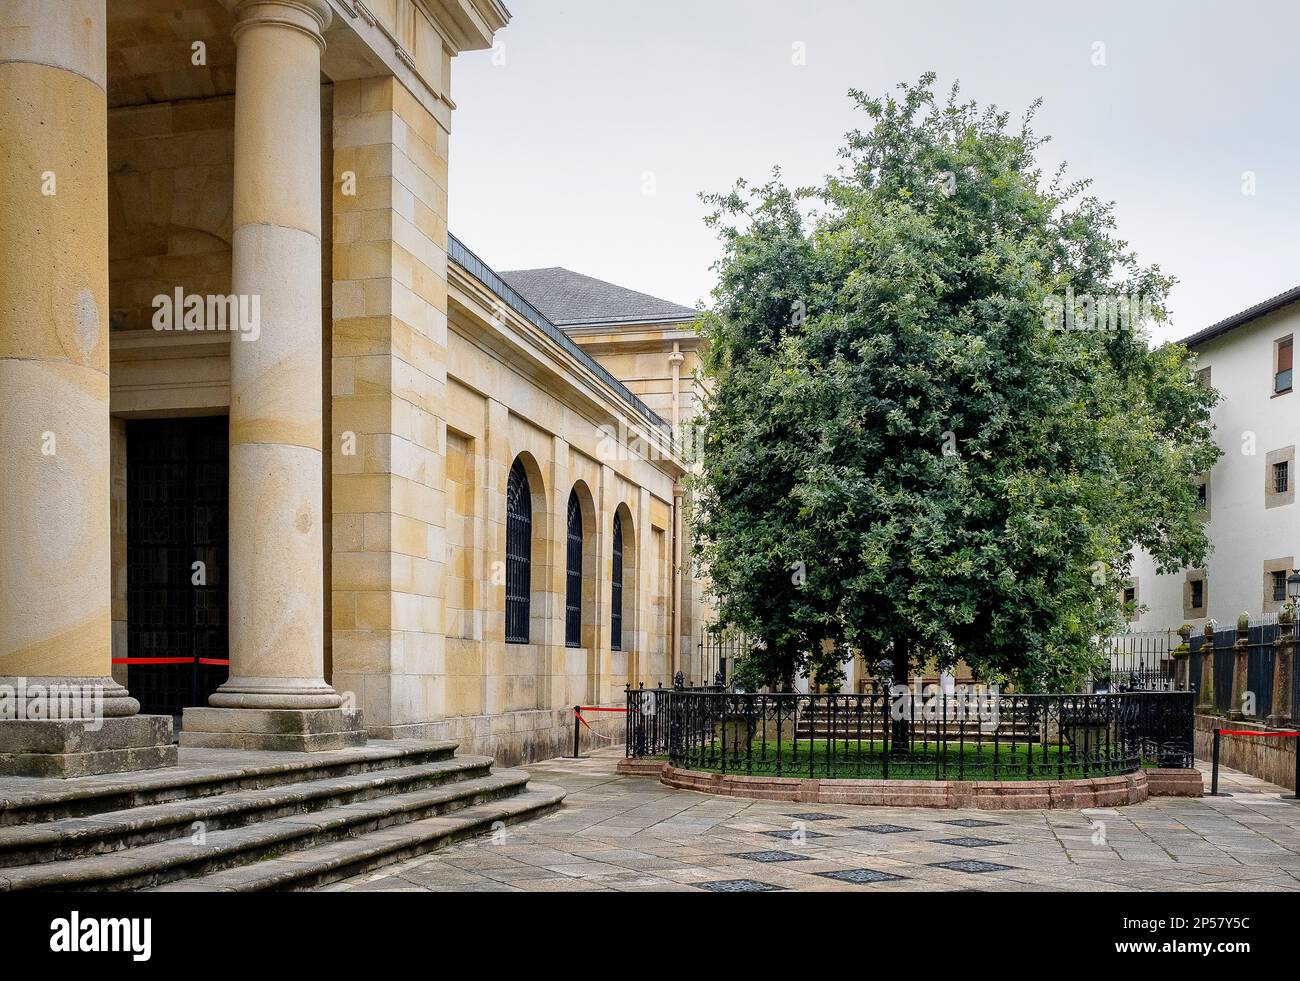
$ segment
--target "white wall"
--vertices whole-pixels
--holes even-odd
[[[1265,481],[1268,452],[1300,443],[1300,392],[1273,397],[1274,341],[1289,334],[1300,335],[1300,304],[1293,305],[1230,331],[1199,347],[1199,367],[1211,367],[1210,384],[1220,392],[1221,400],[1214,412],[1215,438],[1224,454],[1210,475],[1208,533],[1214,546],[1206,565],[1207,614],[1225,626],[1242,613],[1276,612],[1277,605],[1264,600],[1265,561],[1300,557],[1300,504],[1265,507]],[[1151,557],[1140,549],[1134,555],[1133,574],[1137,581],[1139,603],[1148,607],[1132,625],[1134,630],[1162,630],[1189,623],[1199,631],[1207,618],[1186,616],[1183,604],[1184,573],[1158,577]],[[1292,488],[1297,478],[1293,464],[1290,477]]]

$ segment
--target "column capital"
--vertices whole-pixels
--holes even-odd
[[[223,4],[237,20],[231,35],[238,41],[239,35],[250,26],[272,25],[281,26],[300,31],[308,35],[324,50],[323,32],[330,26],[333,15],[327,0],[222,0]]]

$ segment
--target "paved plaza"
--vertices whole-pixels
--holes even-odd
[[[398,864],[347,879],[324,888],[354,891],[855,891],[1300,891],[1300,807],[1280,788],[1236,771],[1221,772],[1221,798],[1154,798],[1142,804],[1112,810],[994,811],[883,808],[743,800],[670,789],[651,779],[621,776],[614,771],[622,749],[613,747],[580,761],[557,759],[528,766],[533,780],[567,789],[565,805],[549,815]]]

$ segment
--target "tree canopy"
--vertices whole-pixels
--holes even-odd
[[[1164,320],[1172,277],[1139,261],[1117,234],[1113,206],[1090,195],[1088,180],[1066,180],[1064,166],[1046,178],[1035,157],[1044,141],[1030,129],[1036,102],[1015,126],[1006,112],[933,92],[933,74],[885,98],[849,93],[871,125],[848,134],[839,169],[816,188],[786,186],[779,170],[759,187],[739,181],[729,193],[705,195],[723,246],[712,308],[702,316],[709,393],[696,436],[702,466],[695,497],[696,556],[712,581],[722,622],[761,640],[741,669],[748,683],[787,686],[801,670],[832,684],[846,655],[859,653],[869,665],[966,661],[980,678],[1048,690],[1069,687],[1096,664],[1096,641],[1125,622],[1122,588],[1133,546],[1149,550],[1163,572],[1203,563],[1208,547],[1197,503],[1196,479],[1218,459],[1209,418],[1216,395],[1194,379],[1194,358],[1179,344],[1150,345],[1148,327]]]

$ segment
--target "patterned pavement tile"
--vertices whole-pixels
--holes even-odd
[[[788,841],[799,841],[830,837],[824,833],[794,829],[795,830],[771,831],[764,831],[760,833],[770,837]]]
[[[862,868],[813,873],[819,876],[847,883],[862,884],[899,880],[905,877],[875,870]]]
[[[717,892],[765,892],[782,891],[782,887],[750,879],[737,879],[731,880],[697,883],[696,888]]]
[[[1008,871],[1013,867],[994,863],[976,860],[963,860],[959,861],[931,863],[932,867],[970,873],[984,873],[998,871]]]
[[[934,809],[821,805],[814,811],[791,813],[791,803],[718,797],[667,788],[649,780],[619,776],[614,769],[620,750],[597,751],[578,768],[569,761],[547,761],[526,767],[537,781],[562,785],[569,793],[563,806],[548,816],[510,827],[500,839],[472,839],[325,886],[328,891],[529,891],[851,891],[869,887],[881,891],[1300,891],[1300,805],[1281,800],[1283,791],[1225,769],[1221,782],[1234,798],[1154,798],[1141,804],[1109,809],[943,813]],[[998,840],[972,836],[935,838],[933,830],[997,827]],[[954,860],[954,849],[994,847],[996,861]],[[832,835],[791,826],[792,821],[813,822],[843,820]],[[760,846],[759,841],[798,842],[799,853]],[[753,877],[761,863],[763,882]]]
[[[812,860],[807,856],[776,850],[770,851],[759,851],[743,853],[736,853],[733,857],[764,863],[774,863],[796,861],[805,861]]]
[[[968,828],[986,827],[997,826],[1005,826],[1005,822],[966,818],[961,819],[944,821],[938,823]]]

